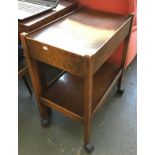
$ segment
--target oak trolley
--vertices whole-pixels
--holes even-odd
[[[114,86],[117,84],[119,94],[123,94],[123,91],[121,87],[122,78],[124,73],[124,67],[128,44],[132,22],[132,16],[124,16],[91,10],[84,8],[80,8],[44,26],[29,33],[22,33],[21,36],[22,45],[25,53],[29,71],[40,113],[42,126],[47,127],[50,123],[50,109],[54,109],[68,116],[75,120],[82,122],[84,127],[84,146],[87,152],[91,152],[94,148],[90,143],[90,135],[91,121],[93,116],[102,105]],[[43,73],[39,65],[40,63],[47,64],[63,70],[54,80],[47,84],[43,84]],[[123,50],[121,65],[116,65],[108,62],[107,60],[123,40],[124,42],[124,52]]]

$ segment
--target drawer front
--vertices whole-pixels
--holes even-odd
[[[61,49],[56,48],[36,41],[27,39],[27,41],[28,53],[31,58],[38,60],[42,62],[56,67],[71,73],[78,76],[82,77],[83,76],[84,68],[84,58],[80,56],[70,53]]]

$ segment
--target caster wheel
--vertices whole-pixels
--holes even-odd
[[[50,124],[50,119],[42,119],[41,122],[41,124],[43,128],[47,128]]]
[[[119,95],[123,95],[123,94],[125,90],[121,88],[118,88],[117,92]]]
[[[90,153],[94,150],[94,146],[90,144],[84,144],[85,151],[88,153]]]

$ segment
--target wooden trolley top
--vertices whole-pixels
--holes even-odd
[[[128,34],[130,29],[131,22],[131,18],[118,15],[112,14],[82,8],[75,11],[55,21],[50,23],[39,29],[30,33],[27,37],[27,44],[30,49],[30,56],[43,62],[52,65],[69,72],[82,77],[84,72],[84,57],[89,55],[92,59],[93,63],[93,74],[97,71],[108,58],[119,44],[123,41]]]

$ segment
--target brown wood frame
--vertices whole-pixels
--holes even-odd
[[[55,48],[51,45],[44,43],[39,42],[31,38],[31,34],[38,32],[36,31],[32,32],[28,34],[23,32],[21,35],[21,40],[23,45],[30,74],[36,97],[40,112],[42,118],[46,118],[50,116],[49,115],[46,108],[49,107],[63,113],[71,118],[82,122],[84,126],[84,143],[89,145],[90,141],[91,121],[93,116],[101,106],[104,102],[106,98],[118,81],[118,89],[120,89],[124,72],[124,66],[126,58],[128,43],[130,35],[132,24],[133,15],[130,15],[115,33],[112,38],[97,51],[95,55],[91,56],[87,55],[83,56],[76,55],[67,51],[57,48]],[[68,74],[71,73],[75,75],[72,82],[79,82],[82,78],[82,85],[80,82],[81,87],[78,89],[82,90],[83,98],[83,102],[82,111],[78,111],[76,114],[74,107],[70,107],[74,110],[73,111],[69,109],[67,104],[65,107],[55,103],[50,97],[46,96],[46,92],[48,95],[48,91],[42,89],[40,82],[39,74],[38,70],[37,61],[39,61],[58,67],[70,73],[64,72],[62,76],[67,76],[70,78],[74,76]],[[108,73],[109,69],[104,68],[104,65],[109,56],[113,53],[114,49],[125,39],[125,44],[124,51],[122,57],[122,62],[110,84],[106,86],[107,88],[102,97],[94,106],[93,93],[93,87],[95,86],[95,82],[92,78],[98,74],[100,69],[103,65],[103,71],[101,68],[101,72],[107,71]],[[46,45],[51,53],[42,53],[41,45]],[[60,86],[59,85],[59,80],[60,76],[56,79],[51,83],[51,87]],[[51,88],[51,93],[55,92]],[[61,59],[61,62],[57,61]]]

